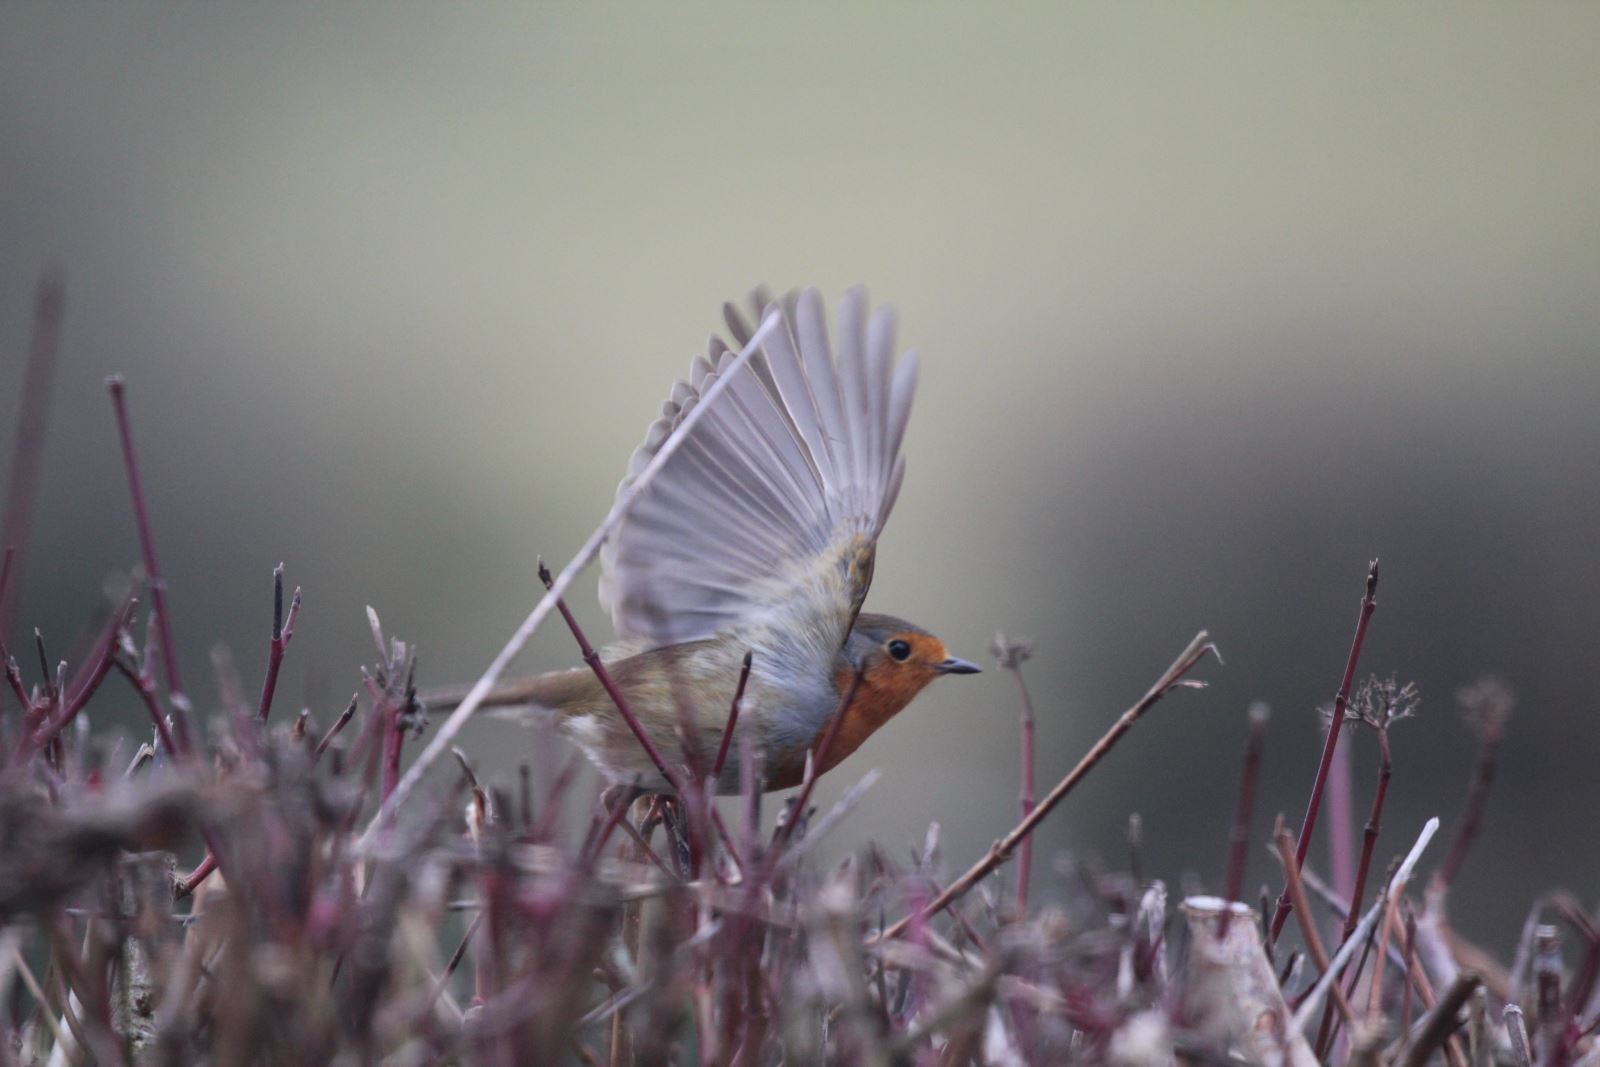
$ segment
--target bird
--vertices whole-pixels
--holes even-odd
[[[888,306],[869,311],[865,290],[856,286],[839,299],[831,336],[820,292],[809,288],[772,301],[759,289],[750,298],[759,323],[775,313],[780,320],[748,362],[735,368],[737,349],[716,335],[678,383],[629,462],[617,495],[624,494],[714,381],[732,375],[609,536],[600,552],[600,597],[619,639],[599,655],[605,671],[660,755],[711,769],[720,750],[725,757],[713,787],[721,794],[740,792],[743,752],[757,755],[756,781],[765,792],[787,788],[832,769],[939,677],[980,673],[980,667],[955,655],[929,630],[896,616],[862,610],[874,572],[877,542],[900,490],[905,468],[901,448],[917,379],[918,353],[894,357],[895,316]],[[546,713],[614,785],[650,794],[673,791],[593,669],[579,667],[498,684],[483,704]],[[722,309],[734,346],[747,346],[755,332],[732,301]],[[425,698],[430,711],[460,703],[460,690]],[[731,745],[723,737],[743,678]]]

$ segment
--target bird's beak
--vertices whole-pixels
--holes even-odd
[[[975,674],[981,672],[981,668],[974,663],[955,657],[950,657],[937,664],[935,669],[942,674]]]

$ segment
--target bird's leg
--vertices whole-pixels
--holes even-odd
[[[692,877],[692,857],[688,839],[682,802],[676,796],[663,795],[658,798],[656,810],[660,813],[663,826],[666,830],[672,849],[674,861],[680,876],[686,880]]]
[[[600,800],[606,815],[604,822],[595,825],[591,830],[590,837],[585,843],[582,854],[586,862],[598,861],[617,826],[626,821],[628,808],[644,793],[636,784],[625,784],[617,783],[609,786],[603,790]]]
[[[639,850],[638,861],[645,862],[650,851],[649,841],[653,833],[656,820],[654,798],[630,786],[614,786],[606,791],[605,799],[631,805],[633,810],[632,816],[639,835],[637,842],[630,843],[632,848]],[[637,967],[640,954],[643,907],[641,901],[631,901],[623,905],[621,933],[623,949],[633,966]],[[611,1064],[630,1064],[634,1062],[633,1032],[627,1024],[625,1012],[618,1011],[611,1017]],[[613,790],[626,790],[625,793],[613,795]]]
[[[660,795],[641,795],[635,803],[637,825],[641,838],[648,844],[656,827],[661,824]]]
[[[644,791],[634,784],[617,783],[609,786],[604,789],[601,796],[602,804],[609,815],[615,813],[619,806],[625,808],[643,795]]]

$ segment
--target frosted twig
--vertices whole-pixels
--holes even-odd
[[[1428,820],[1417,840],[1389,883],[1387,890],[1362,918],[1353,935],[1344,942],[1315,986],[1302,1002],[1292,1021],[1292,1029],[1304,1030],[1317,1010],[1330,985],[1354,953],[1365,941],[1372,928],[1387,907],[1389,900],[1402,891],[1423,851],[1439,827],[1439,818],[1433,817]]]
[[[372,819],[358,844],[369,845],[376,829],[386,821],[394,809],[403,803],[433,763],[448,751],[452,743],[510,664],[579,574],[594,559],[603,544],[642,493],[646,491],[663,465],[677,450],[698,421],[762,344],[768,334],[782,319],[776,311],[769,315],[726,370],[722,372],[663,443],[651,461],[618,497],[609,513],[563,570],[454,711],[441,725]]]

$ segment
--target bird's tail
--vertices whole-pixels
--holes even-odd
[[[573,709],[575,703],[585,697],[594,684],[593,675],[586,669],[561,671],[525,678],[507,680],[499,682],[480,703],[480,708],[495,709],[496,718],[533,719],[541,713],[563,715]],[[471,690],[472,686],[451,686],[421,692],[418,696],[429,714],[449,712],[461,704]]]

